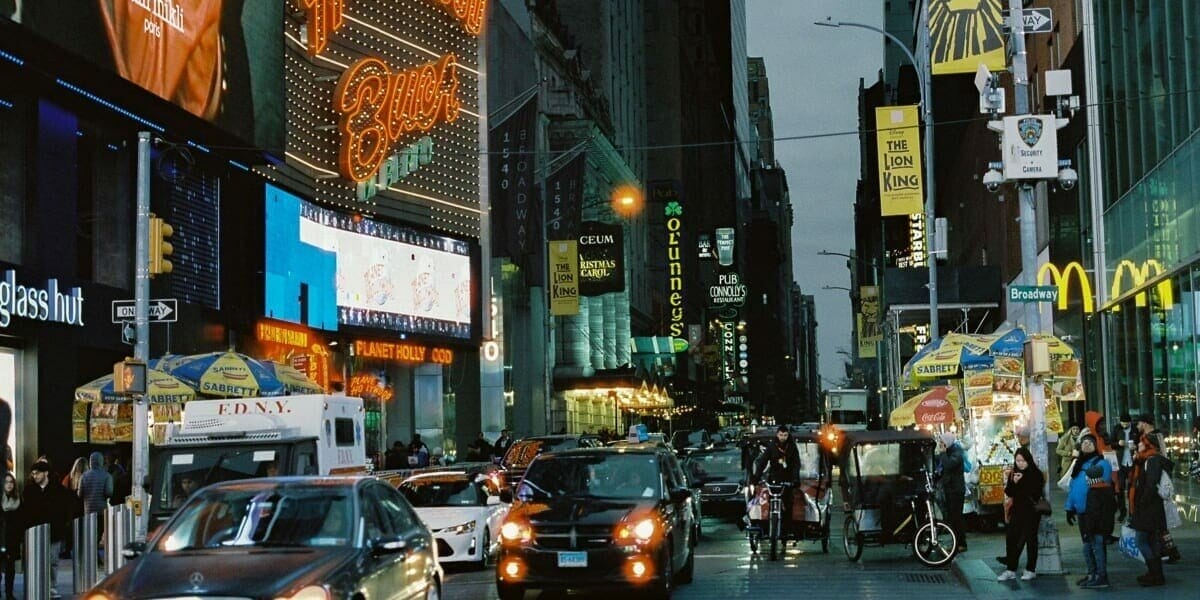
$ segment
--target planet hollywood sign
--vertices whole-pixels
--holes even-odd
[[[434,61],[406,70],[393,68],[380,58],[364,57],[351,64],[339,78],[333,98],[334,109],[339,116],[338,129],[341,138],[338,153],[338,168],[341,176],[361,184],[372,178],[387,160],[393,147],[411,134],[428,131],[436,125],[456,121],[461,109],[458,97],[458,56],[450,51]],[[326,49],[331,36],[344,25],[346,0],[295,0],[308,17],[306,48],[310,56],[316,57]],[[488,0],[423,0],[443,7],[459,22],[467,33],[477,36],[481,33]]]

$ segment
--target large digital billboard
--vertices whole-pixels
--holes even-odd
[[[0,16],[13,20],[93,65],[109,70],[142,88],[260,148],[280,153],[284,143],[283,36],[284,4],[283,0],[27,0],[13,3],[0,2]]]
[[[266,316],[297,322],[324,329],[336,329],[340,325],[468,339],[472,334],[475,287],[472,280],[472,249],[469,243],[324,208],[268,185],[266,217]]]

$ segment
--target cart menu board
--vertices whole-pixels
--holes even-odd
[[[992,370],[990,366],[983,366],[973,367],[963,366],[964,399],[967,408],[987,408],[991,406],[992,400],[994,379]]]
[[[1003,502],[1004,496],[1003,465],[999,464],[981,466],[979,470],[978,499],[980,504],[989,505],[999,504]]]

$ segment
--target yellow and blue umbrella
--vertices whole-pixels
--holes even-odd
[[[283,395],[286,391],[286,386],[264,362],[233,351],[227,351],[164,359],[159,362],[168,373],[193,387],[199,394],[218,397],[251,397]]]
[[[297,369],[289,365],[272,361],[263,361],[264,364],[284,386],[289,393],[296,394],[323,394],[325,390],[320,385],[313,381],[306,375]]]
[[[186,383],[168,374],[156,369],[148,369],[146,399],[150,404],[185,403],[195,398],[195,391]],[[113,377],[109,374],[75,388],[75,400],[82,402],[113,402],[125,400],[125,397],[117,395],[114,390]]]

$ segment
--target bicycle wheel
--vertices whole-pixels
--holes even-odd
[[[862,542],[862,535],[859,529],[858,523],[853,515],[848,515],[845,521],[843,535],[843,543],[845,552],[848,559],[853,562],[858,560],[861,556],[863,551]]]
[[[778,547],[780,539],[780,515],[777,513],[773,513],[770,518],[769,535],[770,538],[769,559],[773,561],[777,559]]]
[[[934,567],[945,565],[953,559],[957,545],[956,533],[947,524],[938,521],[931,524],[927,523],[918,530],[913,541],[913,549],[918,559],[927,566]]]

